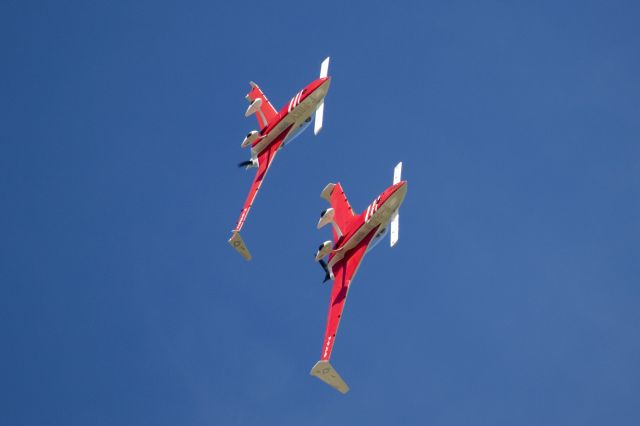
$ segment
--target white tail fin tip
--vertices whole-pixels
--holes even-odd
[[[337,372],[331,365],[328,361],[318,361],[310,371],[310,375],[315,376],[340,392],[344,394],[349,391],[349,387],[343,380]]]

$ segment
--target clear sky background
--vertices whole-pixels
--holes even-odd
[[[399,425],[640,425],[640,7],[638,1],[508,2],[222,2],[218,1],[34,2],[8,0],[0,5],[0,229],[0,424],[7,425]],[[402,159],[409,190],[402,211],[399,245],[390,250],[386,241],[366,256],[351,290],[331,361],[353,390],[344,396],[307,374],[320,355],[330,289],[313,257],[319,243],[330,238],[329,229],[315,230],[319,213],[327,204],[318,196],[326,183],[340,181],[357,212],[391,183],[393,166]],[[278,109],[318,74],[321,60],[331,54],[332,86],[326,100],[325,127],[317,138],[309,130],[277,156],[242,233],[255,259],[247,264],[227,243],[254,174],[235,167],[248,156],[239,144],[257,120],[244,118],[249,80],[258,82]]]

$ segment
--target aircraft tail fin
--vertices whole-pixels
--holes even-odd
[[[343,380],[337,372],[331,365],[328,361],[322,360],[317,362],[311,370],[309,375],[315,376],[340,392],[344,394],[349,391],[349,387]]]
[[[234,231],[231,238],[228,241],[231,246],[235,249],[248,261],[252,258],[250,253],[246,247],[243,240],[240,235],[239,231]]]

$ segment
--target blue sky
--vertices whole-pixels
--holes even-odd
[[[330,2],[28,2],[8,1],[0,6],[1,79],[0,198],[1,202],[0,319],[1,352],[0,423],[10,425],[228,425],[413,424],[452,425],[637,425],[640,421],[640,258],[640,31],[638,2]],[[330,290],[313,258],[317,245],[330,237],[330,230],[314,228],[325,203],[318,195],[327,182],[340,180],[354,208],[360,211],[391,182],[393,166],[402,159],[409,190],[402,211],[400,242],[392,251],[383,243],[367,255],[351,290],[331,361],[353,390],[344,396],[307,374],[320,355]],[[332,87],[327,98],[324,129],[317,138],[309,130],[278,155],[242,233],[255,259],[248,264],[226,244],[254,174],[235,168],[247,155],[239,146],[245,134],[256,127],[255,118],[244,119],[249,79],[258,82],[278,109],[317,75],[322,58],[331,54]]]

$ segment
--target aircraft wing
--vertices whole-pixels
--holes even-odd
[[[272,120],[277,114],[277,112],[257,84],[250,82],[252,89],[246,96],[247,101],[251,103],[259,99],[259,107],[257,111],[255,111],[260,129],[264,129]]]
[[[335,338],[346,300],[351,282],[355,275],[370,242],[375,234],[377,228],[367,235],[357,246],[346,253],[343,259],[338,262],[333,266],[334,282],[330,302],[326,328],[322,351],[321,361],[328,361],[331,355],[332,349],[335,342]]]
[[[346,228],[347,229],[350,223],[356,215],[350,205],[342,188],[340,183],[335,184],[331,183],[326,186],[321,195],[324,198],[329,202],[334,211],[334,221],[343,232]],[[333,228],[334,241],[337,241],[338,236]]]
[[[258,156],[258,170],[255,176],[248,195],[233,233],[240,231],[244,224],[247,215],[258,192],[269,168],[277,152],[286,136],[287,132],[283,132],[269,147],[261,152]]]

